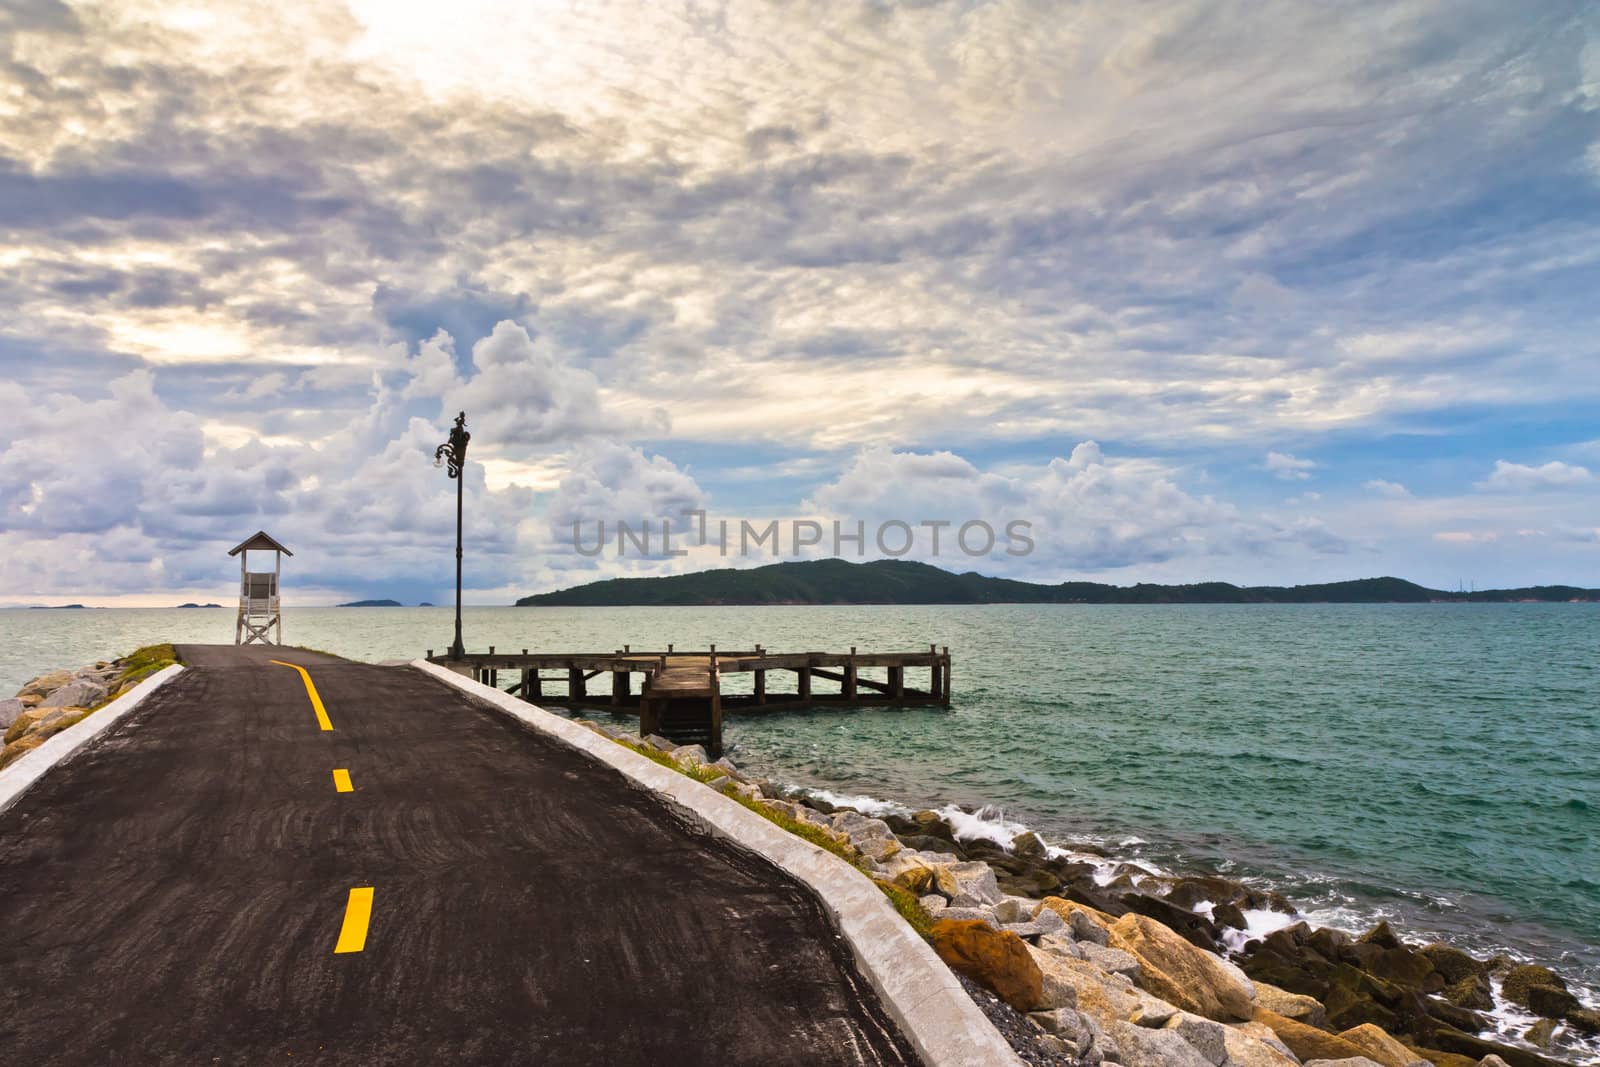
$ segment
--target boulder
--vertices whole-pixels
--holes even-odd
[[[1002,869],[997,872],[997,878],[1000,888],[1007,893],[1036,898],[1044,897],[1055,893],[1060,890],[1062,884],[1060,879],[1050,871],[1041,867],[1032,867],[1019,872]]]
[[[1044,910],[1053,911],[1068,924],[1076,941],[1091,941],[1100,945],[1107,945],[1109,941],[1109,928],[1115,922],[1115,918],[1088,905],[1059,897],[1046,897],[1035,911],[1035,915]]]
[[[1176,1032],[1215,1067],[1221,1067],[1227,1058],[1226,1037],[1226,1027],[1219,1023],[1185,1012],[1180,1012],[1166,1023],[1164,1029]]]
[[[1477,1061],[1473,1058],[1408,1044],[1407,1047],[1418,1056],[1437,1067],[1476,1067]]]
[[[1335,1060],[1367,1057],[1364,1048],[1341,1037],[1258,1007],[1253,1020],[1267,1025],[1290,1050],[1305,1063],[1314,1060]]]
[[[1581,1004],[1574,995],[1564,989],[1542,985],[1534,985],[1527,988],[1525,1003],[1533,1013],[1546,1018],[1557,1019],[1565,1018],[1569,1013],[1580,1008]]]
[[[91,707],[99,704],[106,699],[108,692],[105,686],[89,680],[76,680],[58,688],[43,699],[39,706],[44,707]]]
[[[47,739],[41,736],[31,735],[5,745],[0,752],[0,769],[4,768],[44,743]]]
[[[1491,1011],[1494,1007],[1492,988],[1488,978],[1483,973],[1468,973],[1444,991],[1444,998],[1452,1004],[1465,1009],[1476,1011]]]
[[[911,817],[912,822],[918,827],[918,832],[924,835],[940,837],[948,841],[954,841],[953,831],[947,821],[937,812],[930,810],[922,810],[914,813]]]
[[[1229,1028],[1230,1032],[1237,1031],[1253,1038],[1266,1044],[1283,1056],[1298,1063],[1298,1058],[1281,1040],[1272,1029],[1263,1023],[1254,1020],[1233,1024]]]
[[[992,910],[996,920],[1003,924],[1021,923],[1031,920],[1033,907],[1032,902],[1016,897],[1006,897],[994,906]]]
[[[935,885],[935,869],[918,854],[903,850],[882,859],[882,879],[907,890],[922,895],[928,895]],[[940,908],[944,907],[948,901],[940,897]]]
[[[70,707],[43,709],[49,711],[33,725],[26,736],[35,737],[45,740],[75,725],[90,713],[87,709],[80,707]]]
[[[1242,984],[1236,974],[1223,966],[1216,956],[1197,947],[1160,923],[1142,915],[1131,914],[1118,919],[1109,929],[1110,946],[1130,953],[1140,961],[1141,969],[1138,984],[1151,993],[1181,1008],[1217,1021],[1251,1018],[1254,1008],[1254,990]]]
[[[1435,941],[1418,950],[1443,977],[1447,985],[1457,983],[1469,976],[1482,976],[1487,974],[1488,970],[1487,966],[1457,948]]]
[[[1015,935],[995,930],[981,922],[940,919],[932,927],[931,940],[936,953],[952,969],[991,990],[1015,1010],[1029,1012],[1051,1007],[1045,1002],[1042,973],[1027,945]]]
[[[17,692],[16,697],[24,699],[25,704],[29,702],[27,698],[35,698],[35,702],[42,699],[50,693],[73,680],[72,672],[59,670],[36,677],[28,682]]]
[[[1593,1035],[1600,1034],[1600,1011],[1586,1008],[1580,1008],[1567,1013],[1566,1020],[1571,1026],[1582,1032]]]
[[[1106,1028],[1117,1043],[1122,1067],[1216,1067],[1213,1061],[1209,1060],[1174,1030],[1151,1029],[1125,1022],[1117,1021]]]
[[[709,758],[704,748],[698,744],[681,746],[672,750],[670,754],[674,761],[683,766],[694,767],[704,766],[709,762]]]
[[[1318,1027],[1324,1026],[1326,1022],[1326,1011],[1322,1003],[1313,997],[1292,993],[1260,980],[1253,980],[1258,1006],[1297,1021]]]
[[[919,898],[919,904],[930,917],[937,917],[948,907],[947,900],[938,894],[927,894]]]
[[[1505,1060],[1497,1055],[1492,1054],[1484,1056],[1478,1063],[1476,1067],[1509,1067]]]
[[[1212,921],[1203,916],[1177,906],[1164,899],[1141,893],[1130,892],[1122,895],[1121,900],[1129,911],[1155,920],[1201,949],[1213,952],[1221,943],[1220,929]]]
[[[1359,943],[1374,944],[1386,949],[1395,949],[1403,947],[1403,943],[1386,920],[1380,920],[1374,927],[1359,938]]]
[[[1561,1067],[1557,1061],[1523,1048],[1501,1044],[1447,1028],[1440,1028],[1434,1036],[1434,1045],[1444,1051],[1472,1058],[1475,1062],[1492,1055],[1498,1057],[1511,1067]]]
[[[18,698],[10,698],[0,701],[0,731],[8,729],[19,715],[20,716],[28,707]]]
[[[1043,859],[1046,854],[1046,847],[1040,838],[1030,830],[1016,836],[1011,843],[1012,852],[1018,857],[1032,859]]]
[[[18,715],[7,729],[3,736],[4,743],[8,745],[15,742],[31,731],[35,724],[55,710],[37,707],[32,707]]]
[[[1231,902],[1225,902],[1213,908],[1212,919],[1220,926],[1242,931],[1248,929],[1248,921],[1242,910],[1235,904]]]
[[[963,907],[990,907],[1000,902],[1004,895],[997,884],[994,873],[988,865],[980,861],[961,862],[941,864],[934,867],[936,884],[939,891],[947,897],[953,906]]]
[[[1262,1027],[1270,1036],[1270,1041],[1248,1031],[1244,1028],[1257,1024],[1246,1023],[1238,1027],[1225,1027],[1224,1037],[1227,1060],[1231,1067],[1298,1067],[1300,1061],[1286,1048],[1268,1028]]]
[[[1121,974],[1137,983],[1140,973],[1140,964],[1137,958],[1124,950],[1102,946],[1090,941],[1084,941],[1079,947],[1083,959],[1108,972]],[[1050,911],[1042,911],[1041,915],[1056,915]]]
[[[1077,942],[1073,941],[1070,937],[1053,934],[1044,934],[1037,938],[1032,943],[1042,950],[1060,957],[1077,960],[1083,960],[1082,946]]]
[[[1419,1063],[1425,1066],[1426,1062],[1404,1045],[1381,1029],[1370,1023],[1344,1030],[1338,1036],[1364,1050],[1367,1057],[1386,1067],[1416,1067]]]
[[[1306,1067],[1357,1067],[1383,1067],[1369,1058],[1362,1056],[1333,1060],[1321,1060],[1307,1061]]]
[[[1398,1009],[1402,1000],[1402,990],[1348,964],[1339,964],[1331,973],[1324,1001],[1329,1025],[1339,1031],[1366,1023],[1373,1023],[1386,1030],[1395,1030],[1399,1024]]]
[[[1548,1018],[1542,1018],[1532,1025],[1524,1034],[1524,1039],[1533,1045],[1540,1048],[1549,1049],[1554,1043],[1556,1031],[1559,1025],[1555,1020]]]
[[[1117,979],[1089,963],[1038,948],[1031,948],[1031,954],[1042,974],[1045,1008],[1069,1007],[1094,1018],[1103,1025],[1134,1017],[1145,1005],[1146,999],[1154,1000],[1121,979]],[[1176,1010],[1169,1008],[1167,1018]]]
[[[650,746],[664,753],[670,753],[674,748],[678,747],[675,743],[660,735],[656,734],[651,734],[644,737],[644,742]]]
[[[1565,991],[1566,987],[1564,980],[1548,968],[1536,965],[1521,965],[1512,968],[1503,979],[1502,992],[1506,997],[1514,1002],[1531,1008],[1528,998],[1529,991],[1536,987],[1552,988]]]

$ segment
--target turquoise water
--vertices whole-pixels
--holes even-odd
[[[1600,607],[1590,605],[1053,606],[572,609],[477,608],[466,612],[468,646],[585,651],[621,647],[689,647],[912,650],[936,642],[952,649],[955,701],[950,709],[791,712],[731,720],[727,738],[735,761],[786,782],[922,805],[993,804],[1057,842],[1096,842],[1119,854],[1175,869],[1216,869],[1281,887],[1317,920],[1357,928],[1380,914],[1399,919],[1414,936],[1444,936],[1477,951],[1502,949],[1549,964],[1594,990],[1600,983]],[[0,688],[8,692],[39,671],[117,654],[153,640],[232,641],[231,611],[0,611]],[[448,609],[290,609],[287,640],[362,659],[408,658],[450,642]]]

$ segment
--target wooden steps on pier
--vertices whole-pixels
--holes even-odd
[[[556,653],[504,652],[468,653],[457,659],[428,653],[429,660],[500,688],[501,670],[519,678],[505,690],[529,701],[581,709],[602,709],[639,715],[641,736],[656,733],[683,744],[704,744],[713,758],[721,751],[723,710],[744,714],[812,708],[949,706],[950,700],[950,653],[932,644],[927,652],[902,653],[822,652],[777,653],[758,645],[752,650],[661,651],[637,652],[627,646],[609,653]],[[723,693],[723,678],[732,674],[751,674],[753,684],[749,693]],[[768,684],[772,671],[793,674],[794,691],[773,691]],[[927,670],[927,688],[907,685],[908,672]],[[612,684],[591,694],[588,683],[609,672]],[[861,676],[862,668],[883,669],[884,680]],[[837,691],[819,691],[813,683],[818,680],[838,685]],[[642,684],[636,694],[631,678],[641,674]]]

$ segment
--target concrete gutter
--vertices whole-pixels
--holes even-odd
[[[173,664],[146,678],[133,688],[81,721],[51,737],[0,772],[0,813],[4,812],[47,772],[89,744],[136,708],[142,701],[183,670],[181,665]]]
[[[610,766],[675,809],[689,821],[764,858],[814,891],[851,949],[858,966],[901,1031],[928,1067],[1022,1067],[1022,1062],[929,946],[908,926],[876,886],[845,861],[779,827],[696,780],[662,766],[585,727],[420,658],[410,665],[504,712],[530,728]]]

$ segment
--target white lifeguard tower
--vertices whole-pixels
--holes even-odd
[[[268,644],[281,644],[281,612],[279,590],[282,557],[294,555],[291,551],[263,531],[258,532],[229,551],[230,556],[239,556],[241,565],[241,585],[236,630],[236,645],[257,642]],[[270,551],[274,552],[274,565],[272,571],[251,571],[247,566],[248,552]]]

